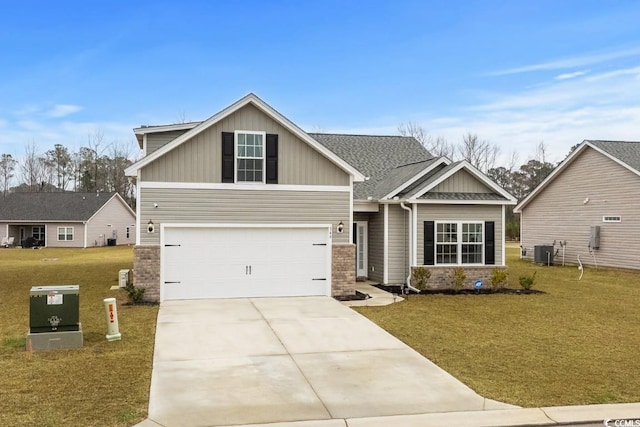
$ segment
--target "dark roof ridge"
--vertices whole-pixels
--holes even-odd
[[[428,159],[403,164],[395,166],[394,169],[396,169],[414,165],[427,162],[430,162],[437,159],[439,157],[435,157],[435,156]]]
[[[333,136],[362,137],[381,137],[404,138],[410,138],[415,139],[414,137],[410,136],[397,135],[387,134],[361,134],[341,133],[319,132],[307,132],[307,134],[312,135],[329,135]]]

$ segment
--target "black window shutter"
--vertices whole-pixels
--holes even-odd
[[[424,221],[424,265],[434,265],[435,247],[435,225],[434,221]]]
[[[233,183],[234,181],[235,168],[234,167],[234,147],[235,149],[234,132],[222,132],[222,183]]]
[[[490,265],[495,265],[495,222],[491,221],[487,221],[485,224],[485,264]]]
[[[266,134],[266,184],[278,184],[278,134]]]

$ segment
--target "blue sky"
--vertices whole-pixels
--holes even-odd
[[[132,128],[144,124],[164,124],[185,120],[203,120],[251,91],[307,131],[377,134],[396,134],[399,123],[412,121],[423,126],[432,136],[442,136],[455,144],[468,131],[499,146],[504,158],[516,150],[522,163],[532,156],[539,141],[546,142],[549,160],[561,161],[571,146],[585,139],[640,140],[640,2],[608,0],[464,1],[152,1],[116,2],[11,2],[3,5],[0,32],[0,152],[22,157],[26,144],[35,143],[43,153],[58,142],[74,149],[86,144],[89,133],[102,132],[106,141],[134,145]]]

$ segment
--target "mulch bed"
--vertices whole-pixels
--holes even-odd
[[[533,289],[529,290],[506,288],[498,290],[486,289],[474,290],[476,289],[464,289],[460,290],[448,289],[429,289],[421,291],[419,294],[423,295],[432,295],[436,294],[443,295],[477,295],[500,294],[529,295],[534,294],[546,294],[546,292]],[[402,287],[398,285],[386,285],[376,284],[374,286],[387,292],[402,295],[403,293]],[[417,295],[417,292],[409,290],[409,295]]]

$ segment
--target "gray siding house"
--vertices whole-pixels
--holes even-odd
[[[521,214],[521,241],[523,257],[530,258],[534,256],[535,246],[544,245],[552,246],[556,264],[578,264],[578,256],[582,264],[593,266],[607,266],[621,268],[640,269],[640,243],[636,238],[640,230],[640,142],[585,140],[526,198],[515,207],[514,212]]]
[[[90,247],[107,245],[110,239],[116,239],[112,242],[118,245],[135,244],[137,235],[137,231],[135,214],[118,193],[39,192],[41,193],[12,193],[0,199],[0,237],[4,241],[13,238],[13,246],[74,247]]]
[[[353,295],[356,277],[366,277],[384,284],[405,284],[413,266],[425,264],[446,273],[458,265],[473,270],[473,274],[486,274],[492,267],[504,265],[504,206],[516,203],[515,199],[466,162],[451,163],[447,158],[435,158],[413,138],[393,136],[367,136],[306,133],[255,95],[249,94],[205,121],[163,126],[142,126],[134,131],[145,156],[126,170],[126,174],[136,180],[138,195],[137,216],[140,229],[134,259],[134,283],[147,289],[145,297],[155,300],[221,297],[322,295]]]

